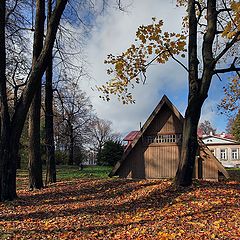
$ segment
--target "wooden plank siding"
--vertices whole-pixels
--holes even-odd
[[[154,119],[151,124],[147,129],[144,135],[157,135],[158,133],[161,134],[169,134],[182,133],[183,128],[183,124],[166,105],[163,105],[162,109],[158,113]]]
[[[151,124],[147,129],[140,140],[131,152],[127,157],[128,164],[126,164],[118,170],[119,177],[140,178],[173,178],[176,173],[180,157],[180,153],[181,145],[174,143],[154,143],[148,144],[144,142],[146,136],[156,136],[159,134],[164,134],[168,135],[174,134],[178,134],[182,133],[183,124],[176,116],[167,106],[168,105],[163,105],[162,109],[157,114]]]
[[[175,176],[177,169],[180,157],[180,147],[175,144],[176,145],[156,146],[157,145],[148,147],[144,153],[145,166],[146,178],[172,178]]]
[[[213,180],[218,178],[218,173],[217,169],[218,170],[216,165],[212,159],[207,156],[205,156],[202,162],[203,162],[202,166],[203,170],[202,168],[203,174],[203,179],[208,180]]]
[[[134,139],[126,149],[122,158],[115,166],[109,175],[110,176],[118,175],[119,177],[128,178],[141,178],[139,179],[147,178],[151,179],[160,178],[174,178],[176,173],[180,159],[181,149],[181,138],[183,131],[183,118],[176,108],[172,104],[168,98],[164,96],[150,116]],[[228,176],[226,171],[219,161],[213,156],[211,152],[204,144],[201,140],[198,140],[200,149],[199,154],[199,159],[196,158],[194,174],[193,178],[199,178],[209,180],[218,180],[218,171],[221,171],[227,178]]]
[[[180,157],[180,150],[181,146],[174,143],[150,143],[144,153],[144,159],[146,168],[145,170],[146,174],[146,178],[172,178],[175,176],[177,169]],[[168,105],[163,105],[162,109],[158,113],[145,133],[144,137],[151,135],[166,134],[166,135],[182,133],[183,124],[182,123],[167,106]]]
[[[145,173],[145,165],[142,153],[142,147],[143,147],[141,142],[139,142],[131,152],[128,156],[128,164],[124,164],[119,170],[118,173],[120,177],[129,178],[146,178]]]

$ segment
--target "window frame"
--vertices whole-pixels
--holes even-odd
[[[231,156],[232,160],[238,160],[239,158],[239,149],[237,148],[232,148],[231,151]],[[236,155],[236,159],[235,157]],[[234,151],[236,152],[233,152]]]
[[[220,149],[220,159],[223,160],[227,160],[228,158],[227,154],[227,150],[225,147],[224,149]],[[224,151],[224,156],[225,156],[223,159],[222,154],[223,152],[221,151]]]
[[[148,135],[144,137],[144,143],[147,144],[177,144],[181,143],[182,135],[183,134],[174,134],[171,133],[167,134],[162,134],[152,135]]]

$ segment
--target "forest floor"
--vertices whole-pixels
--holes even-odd
[[[0,239],[79,239],[83,240],[100,239],[174,239],[192,239],[196,240],[211,239],[240,239],[240,182],[236,180],[225,182],[214,183],[202,181],[195,181],[192,187],[176,191],[172,185],[171,180],[135,180],[100,178],[93,178],[87,174],[77,179],[77,169],[75,168],[74,176],[71,180],[71,175],[60,178],[58,182],[38,191],[27,191],[27,178],[22,172],[18,176],[18,193],[19,199],[12,202],[0,203]]]

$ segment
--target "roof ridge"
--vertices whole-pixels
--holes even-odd
[[[164,94],[163,96],[153,111],[145,122],[141,130],[139,135],[138,133],[132,142],[126,150],[123,155],[120,161],[118,161],[112,170],[109,175],[111,177],[114,175],[121,165],[121,164],[129,154],[131,151],[135,146],[146,130],[151,123],[154,119],[165,103],[166,103],[180,121],[183,121],[184,119],[180,112],[178,110],[172,103],[166,95]]]

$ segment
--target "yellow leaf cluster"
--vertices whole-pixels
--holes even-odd
[[[186,38],[183,34],[171,32],[162,32],[163,22],[162,20],[157,21],[155,17],[152,17],[153,23],[149,25],[143,25],[138,28],[136,34],[135,44],[133,44],[124,52],[120,55],[115,56],[110,53],[104,63],[111,66],[107,69],[107,73],[112,76],[112,80],[98,88],[105,96],[103,99],[108,101],[110,94],[115,94],[124,103],[134,103],[131,93],[128,95],[129,87],[133,88],[135,84],[142,82],[144,83],[146,78],[146,70],[152,63],[156,62],[162,64],[166,63],[173,55],[178,55],[181,57],[185,57],[184,52],[186,52]]]
[[[224,88],[224,97],[223,97],[219,106],[219,110],[220,109],[224,110],[227,114],[233,112],[238,109],[239,109],[240,97],[240,79],[238,76],[234,76],[236,77],[231,78],[227,86],[225,87]]]
[[[222,36],[227,38],[230,39],[234,38],[237,33],[239,33],[240,29],[240,2],[238,1],[231,1],[231,2],[230,6],[232,10],[232,16],[229,20],[225,27],[223,33],[222,31]]]

